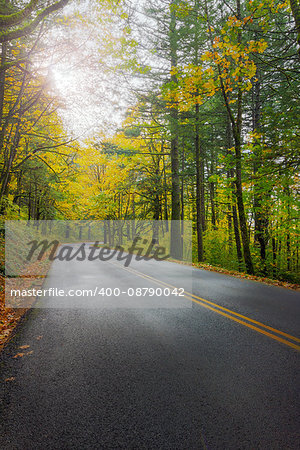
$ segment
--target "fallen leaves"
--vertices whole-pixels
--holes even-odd
[[[20,346],[19,349],[26,349],[30,347],[30,345],[22,345],[24,346]]]
[[[12,357],[15,359],[20,358],[24,356],[26,354],[24,353],[18,353]]]
[[[277,286],[299,291],[300,289],[299,284],[294,284],[278,280],[268,279],[270,278],[256,276],[254,275],[250,275],[245,273],[227,269],[221,267],[213,266],[209,264],[203,263],[193,263],[192,265],[197,268],[224,274],[238,278],[243,278],[251,280],[256,281],[270,285]]]
[[[5,378],[5,382],[10,382],[15,381],[16,378],[15,377],[11,377],[6,379]]]
[[[28,309],[35,300],[33,297],[31,304],[25,304],[24,298],[19,299],[15,298],[13,302],[15,308],[9,308],[5,307],[5,278],[0,275],[0,352],[13,334],[14,330]],[[41,286],[44,280],[44,275],[40,277],[36,276],[37,273],[41,273],[46,274],[50,266],[50,262],[47,259],[47,254],[45,254],[42,261],[38,261],[25,267],[27,268],[21,272],[21,276],[24,276],[30,278],[28,283],[32,284],[32,279]],[[0,266],[5,267],[4,256],[4,241],[0,236]],[[26,287],[26,279],[22,279],[22,285]],[[47,265],[44,266],[46,260]],[[43,269],[41,272],[41,265]]]
[[[0,275],[0,352],[4,346],[8,341],[12,335],[14,330],[26,312],[28,308],[18,308],[20,307],[12,308],[5,308],[5,278]],[[17,306],[17,298],[15,302]],[[24,298],[22,301],[24,305]],[[1,245],[0,248],[1,251]]]
[[[28,356],[33,354],[33,351],[28,351],[30,352],[22,353],[18,353],[12,357],[15,359],[20,358],[21,358],[25,356]],[[29,347],[28,345],[27,347]]]
[[[5,281],[3,276],[0,276],[0,351],[4,345],[9,339],[13,331],[26,311],[25,309],[15,309],[5,308]]]

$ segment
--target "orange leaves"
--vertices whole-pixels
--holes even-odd
[[[287,10],[289,7],[289,0],[282,1],[274,0],[250,0],[248,3],[247,8],[251,13],[249,21],[251,24],[254,20],[256,24],[263,31],[265,31],[271,27],[272,27],[272,20],[273,15],[279,13],[283,9]]]
[[[240,27],[245,23],[241,20],[237,19],[237,17],[235,16],[229,16],[229,17],[226,24],[229,27],[236,27],[238,28]]]
[[[213,45],[213,48],[217,48],[219,47],[220,39],[217,35],[214,39],[213,43],[212,47]]]
[[[172,68],[171,75],[176,75],[176,81],[175,85],[170,85],[163,91],[164,99],[169,103],[169,108],[176,106],[182,111],[187,111],[196,104],[201,104],[208,98],[212,96],[223,86],[226,94],[230,94],[229,103],[235,103],[235,92],[239,89],[246,92],[251,90],[252,86],[252,81],[256,74],[256,67],[252,55],[256,53],[263,53],[267,47],[267,43],[263,38],[257,41],[253,40],[247,41],[248,35],[244,35],[244,29],[255,20],[254,10],[257,6],[257,0],[250,1],[248,9],[250,12],[240,19],[235,15],[231,15],[225,20],[223,28],[219,32],[210,26],[208,27],[208,31],[211,41],[211,48],[205,51],[201,57],[201,64],[197,66],[188,65],[180,67]],[[271,3],[275,0],[263,0],[261,8],[265,8],[265,2]],[[252,8],[252,3],[256,4]]]
[[[278,4],[277,9],[276,7],[276,12],[278,12],[282,9],[287,9],[289,7],[289,3],[288,1],[284,1],[284,2]]]
[[[18,353],[12,357],[14,358],[12,359],[16,359],[21,358],[25,356],[29,356],[33,354],[33,351],[30,351],[26,352],[22,352]],[[30,346],[23,346],[24,349],[24,347],[27,348]],[[22,348],[21,346],[20,348]]]
[[[243,37],[242,30],[245,25],[254,20],[252,14],[246,16],[239,21],[236,16],[229,16],[219,36],[215,36],[212,43],[213,51],[206,51],[202,57],[202,62],[210,64],[211,68],[215,65],[218,69],[220,81],[225,86],[225,93],[234,92],[235,89],[241,89],[248,92],[252,87],[251,81],[256,74],[256,66],[252,58],[252,54],[257,53],[262,53],[267,49],[267,44],[262,38],[258,41],[251,40],[248,42]],[[235,102],[234,97],[229,102]]]
[[[258,41],[249,40],[248,45],[245,50],[248,53],[263,53],[266,49],[268,44],[262,39]]]
[[[12,357],[15,359],[20,358],[24,356],[26,354],[24,353],[18,353]]]
[[[207,93],[208,96],[212,96],[214,95],[216,90],[216,86],[213,78],[211,78],[203,84],[203,88]]]
[[[200,105],[204,103],[205,98],[213,96],[218,88],[216,81],[218,79],[214,69],[211,65],[197,65],[190,64],[188,65],[176,68],[177,80],[177,85],[169,84],[168,88],[164,90],[164,99],[169,103],[168,107],[170,108],[174,107],[174,105],[182,111],[188,111],[196,104]],[[213,55],[213,53],[208,51],[202,57],[202,61],[209,61]]]
[[[245,91],[249,91],[252,87],[251,79],[256,75],[256,66],[250,57],[250,53],[257,51],[264,51],[266,45],[263,41],[255,42],[252,41],[244,47],[241,43],[231,42],[226,36],[223,41],[217,36],[213,42],[214,51],[206,51],[202,56],[203,65],[195,66],[190,65],[176,68],[176,72],[177,84],[169,86],[164,93],[164,98],[170,103],[169,108],[175,104],[182,111],[188,111],[194,104],[202,104],[206,98],[212,97],[220,87],[220,79],[225,87],[225,93],[232,93],[236,88],[240,88]],[[236,102],[234,98],[231,98],[230,103]]]
[[[206,51],[202,56],[202,58],[201,56],[202,61],[209,61],[214,57],[214,53],[210,51]]]
[[[252,15],[248,15],[250,16],[247,16],[242,19],[237,19],[237,17],[235,16],[229,16],[228,21],[227,19],[226,26],[229,28],[240,28],[246,25],[248,22],[253,23],[253,19]],[[224,29],[221,31],[225,31]]]
[[[4,289],[4,278],[0,276],[0,350],[8,340],[14,329],[18,323],[25,311],[24,309],[13,309],[5,308]]]
[[[257,52],[259,53],[263,53],[266,49],[268,45],[267,42],[266,42],[261,39],[257,44]]]

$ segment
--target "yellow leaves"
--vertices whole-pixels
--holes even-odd
[[[211,77],[215,76],[214,75],[214,71],[212,67],[208,67],[210,68],[206,69],[206,74]]]
[[[220,72],[218,76],[223,82],[226,93],[234,92],[234,89],[240,88],[245,91],[250,91],[252,87],[252,80],[256,74],[256,66],[252,58],[252,54],[257,53],[263,53],[267,47],[267,42],[263,39],[256,41],[252,40],[244,42],[243,35],[241,40],[238,39],[237,29],[241,34],[240,28],[253,21],[253,14],[245,16],[242,20],[238,20],[236,16],[230,16],[227,21],[219,36],[214,37],[212,46],[214,51],[206,51],[202,56],[202,60],[205,64],[209,63],[210,71],[203,71],[205,80],[203,85],[206,90],[214,93],[217,88],[213,83],[208,83],[207,78],[214,78],[216,73]],[[214,66],[219,69],[214,70]],[[233,98],[231,102],[235,101]]]
[[[220,39],[217,35],[214,39],[212,46],[212,47],[216,49],[217,48],[220,46]]]
[[[262,39],[258,41],[252,41],[254,40],[249,41],[248,45],[248,49],[247,47],[246,50],[248,53],[255,53],[255,52],[259,53],[263,53],[266,49],[268,45],[267,42]]]
[[[164,99],[169,102],[168,107],[170,108],[174,107],[178,108],[182,111],[188,111],[196,104],[201,105],[203,102],[205,97],[209,97],[213,96],[218,88],[215,81],[216,76],[214,68],[210,65],[206,67],[189,64],[182,67],[177,67],[177,84],[170,84],[168,88],[164,90]],[[202,60],[209,60],[214,53],[207,52],[203,55]]]
[[[249,81],[247,81],[245,87],[246,91],[247,91],[251,90],[252,86],[252,83]]]
[[[252,40],[250,40],[248,44],[248,49],[246,50],[250,53],[255,51],[256,47],[256,42]]]
[[[257,69],[256,66],[252,60],[247,66],[248,70],[247,76],[249,79],[253,78],[256,74]]]
[[[279,3],[276,9],[276,12],[278,12],[282,9],[286,9],[290,6],[289,5],[288,1],[284,1],[283,3]]]
[[[232,93],[236,88],[240,88],[245,91],[250,91],[252,87],[251,81],[256,73],[256,64],[249,58],[250,53],[257,51],[264,51],[266,45],[263,40],[257,42],[251,41],[245,46],[239,43],[228,42],[222,41],[219,37],[215,37],[213,46],[215,47],[215,52],[207,51],[202,55],[202,60],[206,66],[195,66],[189,65],[184,67],[176,68],[177,81],[176,85],[170,85],[168,89],[164,92],[164,98],[169,104],[169,108],[178,107],[182,111],[188,111],[196,104],[202,104],[205,98],[212,97],[220,87],[218,82],[221,78],[226,93]],[[233,104],[236,100],[232,97],[229,102]],[[218,69],[214,69],[214,64]],[[217,73],[221,69],[220,74]]]
[[[289,0],[282,1],[274,0],[264,0],[260,2],[256,0],[250,0],[248,3],[248,8],[252,13],[252,19],[249,19],[251,23],[254,19],[257,26],[263,31],[265,31],[269,29],[273,26],[272,21],[272,16],[277,13],[284,9],[289,9]]]
[[[249,134],[250,140],[250,141],[255,142],[253,141],[257,141],[262,138],[262,134],[256,131],[254,131]]]
[[[214,56],[213,52],[207,51],[202,55],[202,58],[201,56],[202,61],[210,61],[213,57]]]
[[[146,144],[140,136],[134,138],[125,136],[121,131],[113,137],[115,138],[109,140],[103,136],[84,147],[84,151],[80,151],[76,163],[80,169],[75,179],[70,181],[66,190],[68,193],[68,198],[64,201],[59,203],[59,209],[63,211],[71,218],[82,215],[89,216],[99,219],[104,219],[107,214],[114,213],[116,208],[115,199],[116,192],[122,192],[126,189],[130,173],[134,171],[138,165],[138,160],[142,156],[134,154],[141,151],[141,147]],[[129,121],[130,125],[134,124],[133,117]],[[128,129],[128,122],[127,117],[126,122]]]
[[[232,72],[231,76],[234,80],[238,80],[238,78],[240,74],[240,69],[241,71],[240,67],[238,67]]]
[[[236,16],[229,16],[227,21],[226,23],[227,27],[232,28],[238,28],[242,26],[243,26],[244,22],[243,20],[238,20]]]
[[[231,26],[237,21],[237,20],[236,16],[229,16],[227,22],[228,25]]]
[[[190,6],[184,2],[180,2],[177,4],[172,4],[170,8],[171,11],[175,12],[177,16],[182,18],[186,17],[191,13],[192,7]]]
[[[225,91],[226,93],[230,93],[233,92],[233,88],[230,82],[230,79],[227,79],[225,84]],[[229,103],[233,103],[236,101],[233,99],[229,101]]]
[[[262,40],[260,40],[258,44],[257,52],[259,53],[263,53],[266,49],[268,45],[267,42],[266,42]]]

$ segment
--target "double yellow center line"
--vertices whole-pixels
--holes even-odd
[[[191,293],[185,291],[185,297],[189,300],[227,318],[236,322],[257,332],[269,337],[290,347],[297,350],[300,350],[300,346],[296,343],[300,343],[300,339],[291,335],[271,327],[248,317],[235,312]],[[172,289],[176,289],[176,287],[165,282],[128,267],[127,268],[117,263],[110,262],[114,265],[133,274],[162,286],[168,287]]]

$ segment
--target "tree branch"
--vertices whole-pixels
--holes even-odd
[[[64,7],[70,0],[61,0],[46,8],[37,14],[36,18],[26,25],[21,28],[15,30],[9,31],[1,35],[0,36],[0,43],[7,42],[24,36],[31,33],[43,19],[53,12],[54,12]]]
[[[30,2],[25,8],[18,12],[7,15],[0,15],[0,27],[10,27],[16,25],[20,23],[28,17],[34,9],[38,2],[38,0],[31,0]]]

